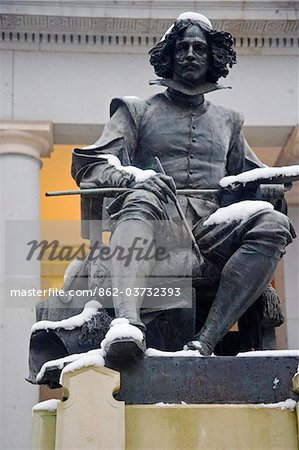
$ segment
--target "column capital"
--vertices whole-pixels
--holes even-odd
[[[10,121],[0,121],[0,154],[20,154],[30,156],[39,159],[42,157],[49,157],[53,149],[53,126],[51,122],[41,121],[22,121],[12,120]]]

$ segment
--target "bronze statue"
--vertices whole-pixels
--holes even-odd
[[[116,256],[112,258],[87,258],[67,272],[65,290],[95,288],[93,297],[105,306],[89,321],[74,330],[55,327],[50,330],[44,324],[32,334],[31,342],[29,382],[39,382],[36,377],[44,362],[103,346],[109,361],[121,361],[140,357],[145,351],[147,342],[153,347],[171,351],[183,348],[196,350],[203,356],[211,355],[217,344],[252,305],[268,291],[276,299],[269,285],[278,262],[295,234],[287,215],[283,198],[284,184],[294,178],[274,178],[274,182],[281,183],[281,188],[259,184],[273,182],[267,174],[254,184],[240,179],[239,183],[230,183],[228,176],[251,174],[250,170],[265,167],[249,148],[242,134],[243,119],[239,113],[207,101],[204,94],[224,88],[217,83],[237,61],[230,33],[213,30],[210,21],[198,13],[183,13],[156,46],[150,50],[150,61],[160,78],[150,83],[167,87],[165,91],[146,100],[130,97],[111,100],[111,118],[95,145],[73,151],[72,175],[81,189],[83,219],[100,219],[102,212],[101,200],[90,218],[90,200],[95,188],[105,192],[111,188],[119,193],[107,206],[111,235],[109,246],[96,246],[96,252]],[[57,321],[79,313],[90,298],[66,296],[62,302],[58,295],[51,298],[37,308],[37,320]],[[196,302],[204,311],[182,308],[181,298],[176,296],[176,285],[165,288],[163,281],[189,278],[198,285]],[[103,339],[113,318],[125,319],[135,331],[131,336],[116,335],[108,341]],[[264,315],[274,317],[276,326],[282,323],[281,315],[271,307]],[[40,382],[58,386],[57,375]],[[158,298],[151,290],[158,277]],[[90,237],[90,232],[82,221],[84,238]],[[223,354],[236,354],[239,350],[235,349]],[[244,349],[255,347],[248,342]]]
[[[205,94],[222,87],[217,84],[218,78],[227,76],[229,67],[237,62],[230,33],[213,30],[208,19],[200,14],[182,14],[159,43],[150,50],[150,61],[160,79],[153,82],[167,88],[164,92],[145,100],[131,97],[113,100],[111,104],[111,117],[100,138],[93,146],[74,150],[72,173],[80,188],[110,187],[126,187],[127,192],[117,197],[108,207],[112,229],[110,244],[111,252],[120,245],[128,249],[137,235],[144,242],[151,242],[160,221],[168,221],[169,227],[168,237],[172,247],[183,248],[184,230],[175,226],[178,213],[174,203],[177,189],[195,189],[218,188],[220,180],[225,176],[238,174],[263,165],[249,148],[242,134],[242,117],[239,113],[223,107],[213,105],[205,99]],[[286,215],[265,205],[259,205],[251,215],[243,215],[233,221],[208,222],[207,218],[219,208],[219,198],[213,196],[192,195],[177,197],[188,220],[192,222],[194,236],[204,261],[201,267],[214,267],[218,277],[216,294],[205,323],[185,346],[190,349],[196,349],[203,355],[210,355],[218,342],[230,328],[266,289],[274,273],[277,263],[294,236],[293,229]],[[114,296],[113,303],[116,317],[129,319],[129,323],[143,331],[144,340],[117,338],[107,346],[108,356],[118,358],[130,352],[138,354],[145,352],[146,327],[140,316],[143,298],[141,293],[136,296]],[[116,259],[111,266],[112,286],[120,292],[124,291],[124,279],[130,289],[147,287],[147,277],[154,269],[154,261],[132,261],[128,268],[124,262]],[[167,175],[153,172],[160,172],[154,157],[158,157]]]

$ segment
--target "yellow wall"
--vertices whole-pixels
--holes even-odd
[[[40,172],[40,190],[41,212],[40,214],[41,220],[80,220],[80,196],[67,196],[51,198],[45,197],[44,192],[49,191],[68,190],[79,189],[71,176],[71,168],[72,150],[73,146],[61,145],[55,145],[51,157],[43,159],[43,166]]]
[[[55,145],[50,158],[44,158],[42,167],[40,173],[40,215],[41,221],[80,221],[80,196],[45,197],[45,192],[52,191],[73,190],[78,188],[71,176],[72,146],[68,145]],[[41,264],[41,288],[46,289],[53,287],[61,287],[63,283],[63,275],[69,262],[63,261],[50,261],[45,258]],[[59,240],[59,237],[53,237]]]

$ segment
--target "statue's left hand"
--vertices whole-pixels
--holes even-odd
[[[176,196],[176,187],[173,178],[163,174],[158,174],[151,177],[144,181],[135,183],[132,187],[135,189],[144,189],[153,193],[162,201],[166,203],[168,202],[167,196],[168,197],[175,202]]]

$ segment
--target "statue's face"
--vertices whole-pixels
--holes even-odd
[[[206,76],[209,66],[209,54],[207,41],[201,29],[197,26],[191,25],[184,32],[176,41],[174,57],[174,72],[173,79],[181,82],[195,86],[202,84],[206,80]]]

